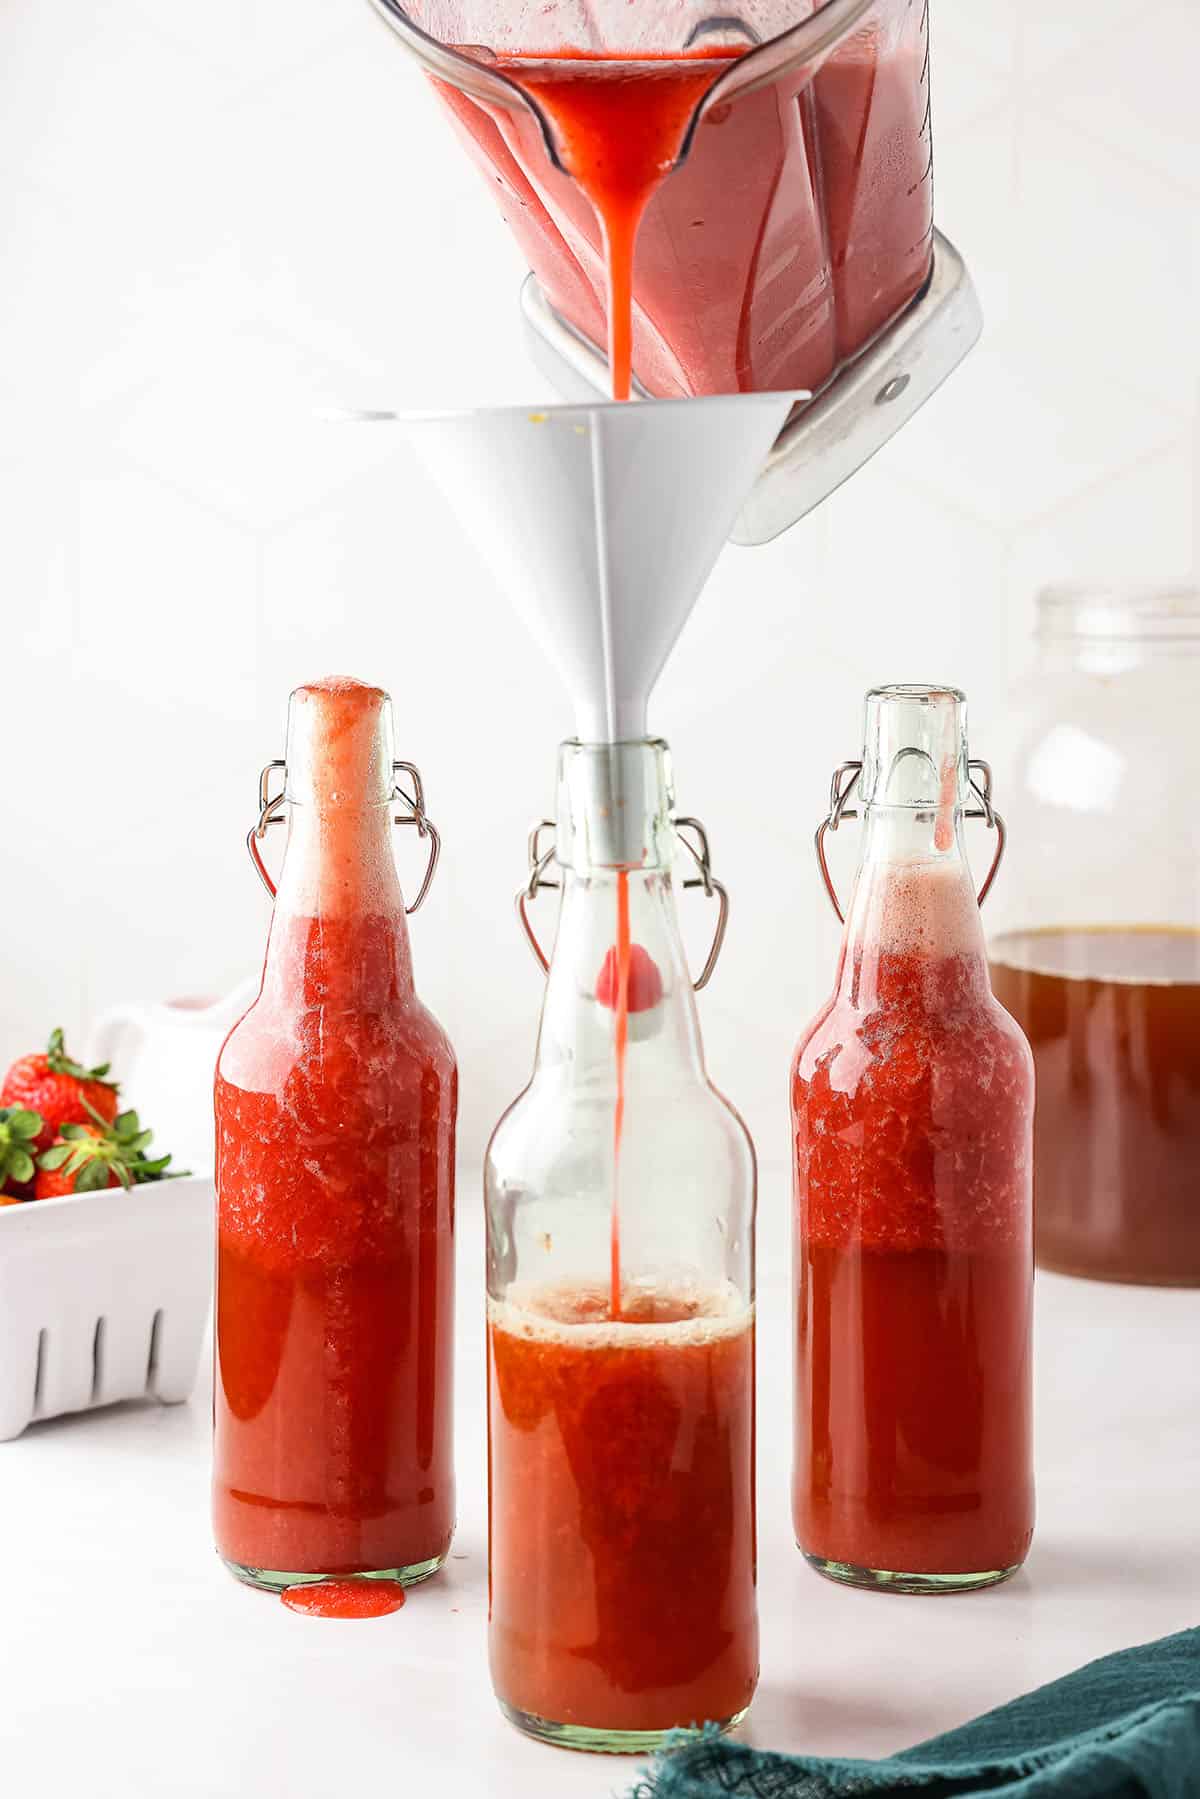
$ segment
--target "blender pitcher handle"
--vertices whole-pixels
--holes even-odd
[[[815,836],[815,851],[824,886],[839,922],[845,925],[845,916],[836,891],[825,853],[825,833],[837,830],[843,819],[859,817],[857,810],[848,808],[848,804],[862,772],[862,761],[850,761],[840,765],[832,777],[829,813],[817,829]],[[977,904],[982,906],[993,885],[1006,847],[1007,831],[1004,821],[992,804],[992,772],[989,763],[978,758],[968,761],[969,785],[980,804],[965,810],[964,817],[985,819],[988,829],[997,832],[997,844],[989,870],[977,894]]]

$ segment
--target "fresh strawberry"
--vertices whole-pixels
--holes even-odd
[[[640,943],[630,946],[626,991],[627,1009],[632,1015],[657,1007],[663,996],[663,983],[657,964]],[[600,1005],[615,1010],[619,1001],[620,971],[617,948],[611,947],[607,952],[596,983],[595,998]]]
[[[64,1126],[59,1140],[39,1157],[34,1196],[38,1200],[100,1189],[123,1184],[117,1169],[116,1160],[105,1143],[102,1126],[69,1124]]]
[[[49,1148],[63,1125],[91,1123],[96,1117],[107,1126],[117,1117],[118,1085],[105,1079],[110,1069],[107,1063],[87,1070],[66,1055],[61,1028],[52,1032],[46,1053],[25,1056],[11,1066],[0,1091],[0,1105],[28,1109],[39,1113],[44,1125],[35,1145],[38,1150]]]
[[[35,1173],[34,1155],[44,1127],[44,1121],[40,1114],[32,1110],[18,1107],[0,1107],[0,1204],[14,1204],[30,1196]]]
[[[150,1159],[144,1154],[153,1132],[141,1129],[136,1111],[121,1113],[110,1123],[95,1113],[90,1124],[63,1124],[53,1145],[38,1157],[34,1199],[40,1199],[97,1190],[119,1185],[125,1187],[162,1179],[172,1156]]]

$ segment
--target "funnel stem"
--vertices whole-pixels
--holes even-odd
[[[603,696],[607,742],[616,743],[621,735],[617,728],[617,701],[614,647],[614,629],[610,547],[608,539],[609,511],[605,461],[604,433],[602,427],[592,430],[591,437],[592,499],[596,557],[597,591],[603,674]]]

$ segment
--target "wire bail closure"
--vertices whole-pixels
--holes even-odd
[[[839,922],[845,925],[845,918],[828,865],[825,849],[825,833],[837,830],[843,819],[858,819],[859,812],[848,804],[860,779],[863,763],[858,760],[841,763],[832,776],[829,813],[817,829],[815,836],[815,852],[826,891]],[[964,817],[985,819],[987,829],[997,832],[997,845],[989,870],[977,895],[977,904],[982,907],[995,880],[1006,846],[1007,833],[1004,821],[992,804],[992,773],[990,765],[980,758],[968,761],[969,786],[980,805],[965,809]]]
[[[705,828],[696,818],[683,817],[672,820],[680,842],[695,862],[698,872],[681,883],[685,890],[702,888],[706,898],[716,898],[719,909],[713,940],[701,973],[693,982],[693,991],[700,992],[712,977],[724,943],[728,925],[729,901],[727,889],[712,873],[709,845]],[[542,890],[560,890],[561,882],[546,876],[555,855],[555,844],[543,851],[541,847],[542,832],[555,830],[555,820],[543,819],[531,831],[528,842],[530,878],[514,897],[518,916],[527,941],[544,974],[549,974],[550,963],[541,946],[528,911],[529,906]],[[686,830],[696,834],[695,844],[686,834]]]
[[[404,906],[406,915],[414,914],[425,900],[438,865],[441,851],[440,834],[425,812],[423,781],[417,766],[407,761],[394,761],[393,766],[394,785],[388,802],[400,799],[409,810],[394,816],[394,825],[416,825],[418,837],[430,839],[429,856],[421,886],[412,904]],[[246,841],[251,860],[272,901],[276,898],[277,888],[265,865],[259,846],[271,825],[284,821],[286,762],[279,758],[267,764],[261,772],[259,780],[259,819],[249,832]],[[271,777],[275,771],[282,771],[285,783],[276,794],[271,795]],[[412,789],[410,794],[395,777],[402,773],[410,778]]]

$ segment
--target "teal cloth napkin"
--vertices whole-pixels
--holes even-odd
[[[1099,1660],[952,1731],[882,1761],[801,1757],[761,1751],[711,1735],[665,1752],[635,1791],[634,1799],[872,1799],[917,1793],[932,1799],[988,1794],[1004,1799],[1200,1799],[1200,1629],[1191,1629]]]

